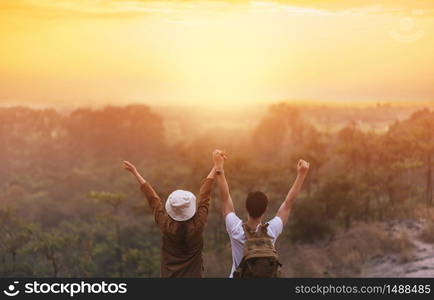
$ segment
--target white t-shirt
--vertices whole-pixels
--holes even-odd
[[[229,235],[231,243],[232,255],[233,262],[231,272],[229,277],[232,277],[232,275],[235,270],[241,262],[243,255],[243,251],[245,240],[246,240],[242,224],[242,220],[233,212],[229,212],[225,217],[226,229]],[[268,222],[267,233],[269,236],[273,238],[273,245],[283,229],[283,223],[280,217],[276,216]],[[259,228],[259,224],[257,225],[256,232]]]

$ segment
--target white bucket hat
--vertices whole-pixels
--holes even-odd
[[[196,210],[196,198],[194,194],[188,191],[180,190],[176,190],[170,194],[167,200],[165,205],[166,211],[171,218],[177,221],[185,221],[191,218],[195,214]]]

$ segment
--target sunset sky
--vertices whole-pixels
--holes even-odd
[[[374,1],[368,0],[206,1],[78,0],[0,0],[0,104],[122,104],[133,103],[191,105],[224,105],[272,102],[288,99],[302,99],[343,101],[362,100],[434,101],[434,1],[392,0]]]

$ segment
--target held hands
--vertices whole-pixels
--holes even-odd
[[[308,172],[310,165],[310,163],[304,160],[300,159],[297,164],[297,174],[302,176],[306,176]]]
[[[223,168],[224,162],[227,158],[227,154],[223,151],[217,149],[213,151],[213,157],[214,167],[218,170],[222,170]]]
[[[138,173],[137,172],[137,170],[135,166],[131,163],[127,161],[123,161],[123,165],[126,170],[134,174]]]

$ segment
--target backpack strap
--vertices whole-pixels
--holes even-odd
[[[259,237],[269,237],[268,233],[268,229],[269,223],[261,224],[259,226],[259,230],[257,231],[255,231],[251,229],[247,226],[247,223],[243,223],[242,226],[244,230],[246,237],[246,238]]]
[[[242,226],[243,227],[246,238],[247,239],[249,239],[255,236],[255,232],[250,229],[247,225],[247,223],[243,223]]]
[[[266,236],[269,237],[268,233],[268,229],[269,223],[264,223],[266,224],[261,224],[260,227],[259,233],[260,232],[262,236]]]

